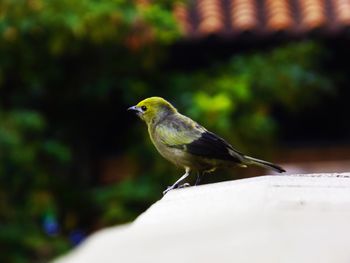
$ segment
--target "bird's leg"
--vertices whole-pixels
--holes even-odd
[[[197,173],[197,178],[195,184],[196,187],[201,181],[201,177],[203,173],[199,171]]]
[[[163,190],[163,195],[164,195],[171,190],[176,189],[174,188],[178,188],[180,182],[184,180],[185,178],[189,176],[190,172],[190,169],[189,168],[186,168],[185,172],[186,171],[184,175],[177,180],[173,185],[168,187],[164,192]]]

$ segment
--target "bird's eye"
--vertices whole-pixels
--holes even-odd
[[[142,111],[146,111],[147,109],[147,107],[145,106],[143,106],[141,107]]]

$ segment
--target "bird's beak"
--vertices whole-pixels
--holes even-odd
[[[126,110],[131,111],[138,113],[141,113],[142,112],[140,108],[136,106],[132,106],[130,107]]]

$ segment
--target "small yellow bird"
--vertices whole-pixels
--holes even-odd
[[[202,174],[212,172],[218,168],[229,167],[234,165],[238,165],[242,167],[247,167],[247,165],[256,165],[272,169],[280,173],[285,171],[282,167],[266,161],[257,159],[243,154],[236,150],[226,141],[189,118],[179,113],[176,108],[163,98],[159,97],[150,97],[127,109],[135,112],[147,125],[149,134],[152,141],[158,151],[163,157],[176,165],[185,168],[185,174],[163,192],[164,194],[173,189],[190,185],[186,183],[180,186],[179,184],[193,171],[197,172],[197,179],[195,185],[199,184]]]

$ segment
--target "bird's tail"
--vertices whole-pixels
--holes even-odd
[[[244,156],[245,160],[249,161],[248,162],[248,164],[252,164],[260,166],[266,168],[271,168],[276,171],[280,173],[285,172],[286,172],[283,168],[275,164],[262,160],[258,159],[248,156]]]

